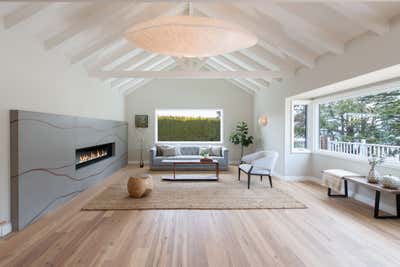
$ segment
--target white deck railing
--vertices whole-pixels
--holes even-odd
[[[328,140],[327,146],[327,150],[329,151],[348,154],[356,156],[356,157],[365,158],[375,155],[379,156],[377,157],[384,156],[386,159],[386,161],[400,163],[400,146],[383,145],[375,144],[368,144],[364,142],[344,142],[334,141]]]

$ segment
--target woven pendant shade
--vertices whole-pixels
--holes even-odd
[[[215,56],[228,53],[253,46],[257,43],[257,37],[239,26],[225,21],[206,17],[186,16],[176,16],[172,17],[161,17],[138,24],[129,29],[125,34],[126,39],[138,47],[148,51],[171,56],[182,57],[206,57]]]

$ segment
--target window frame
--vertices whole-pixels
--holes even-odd
[[[360,163],[368,163],[367,159],[365,158],[356,157],[352,155],[340,152],[334,152],[320,149],[319,122],[319,105],[335,101],[338,101],[351,98],[355,98],[369,95],[376,94],[398,90],[400,90],[400,79],[395,79],[397,80],[384,81],[355,88],[342,92],[323,96],[312,99],[303,100],[292,98],[289,105],[290,119],[290,139],[291,153],[309,153],[326,156],[334,158],[347,160]],[[292,125],[293,117],[293,103],[308,103],[311,108],[311,112],[308,112],[308,121],[311,128],[308,132],[311,140],[310,145],[306,151],[297,151],[297,149],[293,150],[293,123]],[[385,162],[381,166],[394,169],[400,169],[400,163]]]
[[[312,102],[311,100],[292,100],[290,106],[290,144],[291,152],[292,154],[311,153],[312,151],[312,130],[313,132],[312,125],[312,119],[313,115]],[[294,112],[294,106],[297,105],[303,105],[307,106],[306,128],[306,144],[307,144],[306,148],[295,148],[294,145]]]
[[[158,108],[160,109],[155,109],[154,114],[154,140],[155,144],[215,144],[222,145],[224,141],[224,113],[222,108],[169,108],[163,109],[165,108]],[[217,111],[221,112],[220,133],[220,140],[218,141],[159,141],[158,138],[158,112],[161,111],[170,111],[185,110],[208,111],[212,110],[213,111]]]

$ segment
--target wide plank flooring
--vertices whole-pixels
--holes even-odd
[[[400,266],[400,222],[396,220],[377,220],[372,218],[372,208],[353,200],[337,199],[329,199],[324,188],[312,182],[286,182],[274,179],[274,186],[281,188],[306,205],[308,209],[268,210],[225,210],[108,211],[83,211],[79,209],[97,193],[120,178],[124,170],[121,170],[102,183],[82,193],[64,206],[49,214],[19,233],[15,233],[0,241],[0,266],[353,266]],[[231,169],[232,175],[236,175],[236,169]]]

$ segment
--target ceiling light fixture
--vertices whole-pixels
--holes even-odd
[[[138,47],[148,51],[175,57],[210,57],[228,53],[250,47],[256,44],[258,40],[256,36],[250,32],[235,24],[221,20],[212,18],[195,16],[174,16],[170,17],[161,17],[138,24],[129,29],[125,34],[126,39]]]

